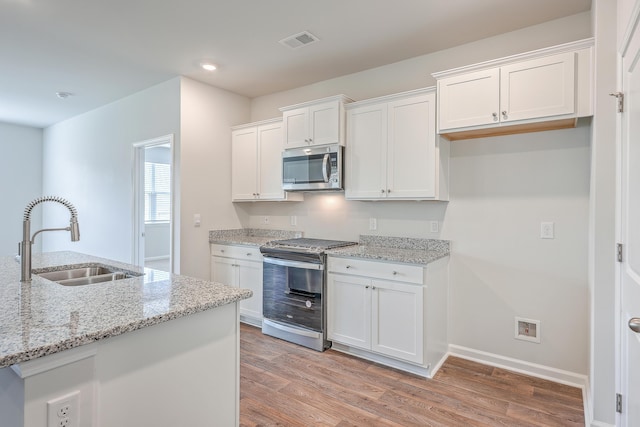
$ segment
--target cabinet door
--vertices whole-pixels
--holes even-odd
[[[417,285],[411,285],[394,282],[373,280],[372,285],[372,300],[371,319],[372,327],[371,350],[393,357],[416,363],[424,364],[423,286]]]
[[[275,123],[273,124],[259,126],[257,130],[259,173],[259,185],[258,192],[260,200],[283,200],[285,195],[282,187],[282,158],[283,142],[282,123]]]
[[[341,275],[329,274],[327,282],[327,329],[328,339],[348,345],[366,349],[370,349],[371,325],[371,300],[370,279]]]
[[[575,53],[571,52],[522,62],[502,67],[500,72],[501,90],[501,121],[505,122],[571,114],[575,113]]]
[[[248,200],[255,200],[257,191],[257,132],[255,127],[239,129],[232,132],[232,199],[233,201]]]
[[[284,148],[303,147],[309,145],[309,110],[307,107],[303,107],[283,112],[283,116]]]
[[[386,197],[386,184],[387,108],[386,104],[377,104],[353,108],[347,111],[347,139],[345,161],[346,166],[345,195],[346,199],[377,199]]]
[[[490,69],[442,79],[437,82],[438,98],[438,114],[439,131],[474,126],[498,123],[499,119],[498,114],[500,110],[499,106],[499,68]]]
[[[211,258],[211,280],[216,282],[235,287],[238,287],[238,280],[236,266],[236,259],[214,256],[213,256]]]
[[[436,140],[435,117],[436,103],[435,92],[388,103],[387,175],[387,198],[432,198],[436,196]]]
[[[309,107],[309,130],[310,144],[315,145],[336,144],[340,142],[340,128],[342,121],[340,115],[340,103],[335,101],[320,104]]]
[[[251,298],[240,301],[240,314],[254,319],[260,321],[262,320],[262,284],[263,280],[262,273],[262,262],[236,260],[238,272],[238,287],[252,290],[253,294]]]

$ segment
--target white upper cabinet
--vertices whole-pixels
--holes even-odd
[[[303,195],[286,193],[282,188],[282,123],[279,119],[232,127],[232,201],[246,201],[267,200],[271,201],[286,200],[301,200]]]
[[[555,47],[434,74],[437,80],[438,100],[438,132],[452,140],[533,131],[574,127],[577,118],[592,115],[592,54],[593,38]]]
[[[446,200],[448,196],[446,189],[446,178],[448,166],[448,143],[439,139],[436,134],[436,108],[435,89],[429,88],[355,103],[347,105],[347,128],[345,198],[357,200],[390,200],[394,199],[407,200]]]
[[[500,71],[500,121],[505,122],[554,116],[574,115],[576,110],[575,87],[576,73],[574,52],[570,52],[522,62],[502,67]]]
[[[499,68],[492,69],[469,73],[440,80],[437,82],[439,100],[438,115],[438,121],[440,132],[444,130],[497,123],[499,119],[500,103],[500,93]]]
[[[343,95],[323,99],[281,108],[283,113],[284,149],[316,145],[339,144],[344,146],[345,117],[344,104],[352,100]]]

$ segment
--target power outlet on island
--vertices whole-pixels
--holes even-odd
[[[47,427],[79,427],[79,415],[80,391],[75,391],[69,394],[47,401]]]

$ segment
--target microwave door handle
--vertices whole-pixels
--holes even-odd
[[[329,162],[330,156],[329,152],[324,155],[322,167],[324,182],[329,182],[330,167]]]

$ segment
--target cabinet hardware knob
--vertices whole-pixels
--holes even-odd
[[[377,288],[374,286],[372,286],[371,289],[374,290]]]
[[[394,276],[400,274],[396,271],[393,271],[392,273]]]
[[[346,265],[345,268],[348,269],[352,268],[352,266],[350,265]]]
[[[248,256],[249,256],[253,255],[250,253],[245,254]]]
[[[391,189],[387,189],[387,193],[390,193],[391,191]]]
[[[368,289],[369,288],[368,284],[366,287],[365,285],[365,289]]]
[[[507,111],[502,111],[502,115],[504,119],[507,119],[508,118],[507,113]]]
[[[498,114],[495,112],[492,113],[493,119],[495,121],[499,120],[498,119]]]
[[[223,249],[221,249],[220,252],[223,253],[226,251]]]
[[[629,328],[633,331],[637,333],[639,333],[640,331],[640,318],[631,318],[628,323]]]
[[[384,195],[385,191],[384,188],[383,190],[382,188],[381,193],[383,193]]]

